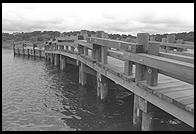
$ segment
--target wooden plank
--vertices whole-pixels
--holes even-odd
[[[192,86],[183,85],[185,86],[177,87],[172,88],[174,87],[171,88],[163,89],[158,90],[159,93],[167,93],[180,91],[189,90],[193,90],[193,86],[191,87]]]
[[[194,90],[182,90],[184,91],[171,92],[165,93],[163,94],[171,98],[175,98],[184,96],[193,95],[194,94]]]
[[[187,98],[179,101],[181,103],[185,105],[193,104],[194,102],[194,97],[189,97],[191,98]]]
[[[192,97],[194,97],[194,95],[187,95],[189,96],[178,97],[174,99],[178,101]]]
[[[161,90],[163,90],[169,88],[176,88],[184,86],[186,86],[186,84],[180,82],[176,82],[164,83],[159,84],[156,86],[147,86],[146,81],[141,81],[137,83],[138,86],[152,93],[155,93]]]
[[[165,93],[165,94],[159,92],[159,90],[153,90],[150,88],[148,88],[152,86],[149,86],[145,83],[147,82],[139,82],[138,85],[139,87],[144,89],[149,92],[166,101],[170,103],[174,104],[179,107],[185,109],[185,107],[185,105],[175,100],[175,96],[176,98],[182,96],[180,97],[185,96],[187,96],[193,94],[193,90],[183,91],[174,92],[170,94],[169,95]],[[192,109],[188,108],[190,109],[186,109],[187,110],[191,112],[194,110]],[[180,86],[176,86],[176,88],[178,87]],[[166,87],[165,89],[167,89]]]
[[[172,59],[181,61],[191,63],[195,64],[194,63],[194,57],[191,57],[182,55],[170,54],[172,53],[159,52],[159,56]]]
[[[168,78],[170,79],[166,79],[158,80],[158,84],[170,82],[175,82],[180,81],[172,78]]]
[[[194,82],[194,64],[184,62],[175,60],[162,57],[153,55],[143,54],[144,53],[140,54],[128,53],[128,56],[124,55],[123,56],[129,60],[137,63],[152,67],[160,70],[159,71],[159,72],[167,75],[174,78],[187,82],[191,84],[195,83]]]

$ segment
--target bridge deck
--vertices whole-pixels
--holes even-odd
[[[148,90],[152,93],[161,98],[182,108],[186,109],[187,111],[194,112],[194,85],[190,84],[184,82],[173,78],[162,74],[158,74],[158,85],[154,87],[150,86],[147,86],[146,82],[145,81],[140,83],[139,86]],[[121,73],[125,72],[124,71],[124,61],[119,60],[112,57],[108,56],[108,63],[111,67],[111,69],[115,70]],[[135,66],[133,66],[133,77],[135,77]]]

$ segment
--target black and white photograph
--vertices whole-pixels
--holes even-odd
[[[194,131],[194,3],[2,3],[2,131]]]

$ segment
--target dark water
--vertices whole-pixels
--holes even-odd
[[[96,99],[95,78],[92,76],[88,76],[88,80],[91,84],[84,87],[78,85],[78,68],[71,65],[67,67],[65,72],[61,71],[43,59],[37,59],[19,56],[13,56],[12,50],[2,49],[2,131],[59,131],[92,130],[108,130],[113,131],[118,130],[127,131],[133,131],[138,130],[132,126],[132,103],[133,96],[129,93],[116,85],[111,85],[114,94],[110,97],[110,101],[106,103],[102,103]],[[163,112],[158,112],[160,115],[154,118],[155,125],[155,130],[193,130],[182,123],[171,123],[175,121],[175,119],[169,117]]]

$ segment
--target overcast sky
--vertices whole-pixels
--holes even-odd
[[[47,3],[36,3],[2,3],[2,28],[3,32],[29,32],[37,30],[41,31],[48,30],[60,31],[60,32],[80,30],[82,29],[98,31],[96,30],[102,30],[108,33],[130,34],[135,35],[139,32],[158,33],[185,32],[194,31],[194,3],[155,3],[157,4],[149,3],[84,3]]]

